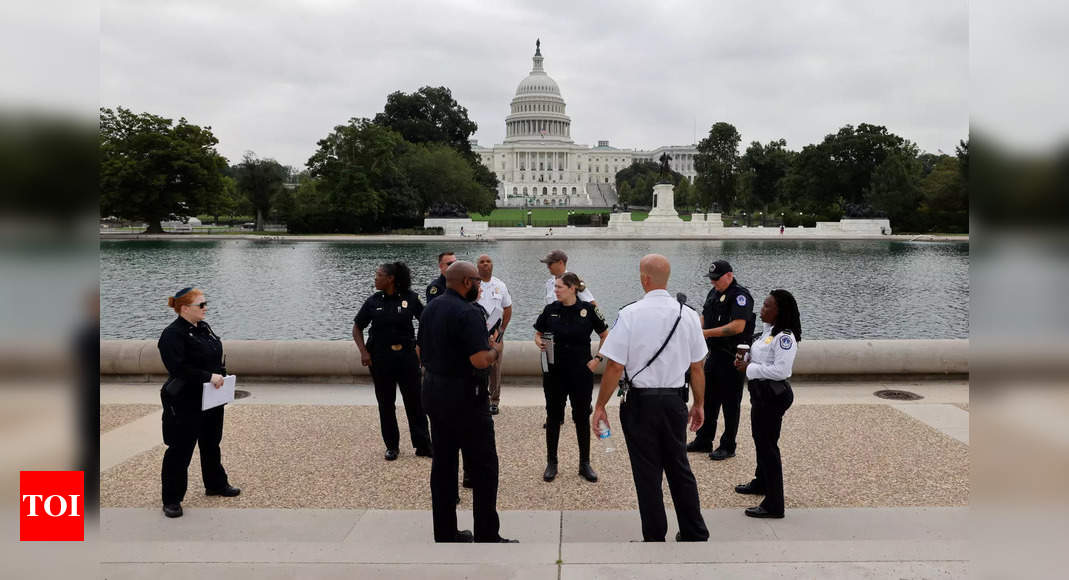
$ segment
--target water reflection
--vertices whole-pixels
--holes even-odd
[[[174,316],[166,307],[166,296],[186,285],[195,284],[204,288],[210,302],[210,322],[225,339],[348,339],[356,309],[373,290],[374,269],[383,262],[401,260],[409,263],[418,292],[437,275],[437,253],[454,248],[461,259],[473,260],[484,251],[495,259],[495,274],[508,284],[515,303],[510,339],[526,339],[541,308],[547,269],[537,259],[560,246],[569,253],[569,268],[584,278],[610,321],[621,306],[642,297],[637,274],[637,260],[650,251],[665,254],[672,262],[671,292],[685,292],[698,310],[711,285],[704,275],[713,259],[730,260],[741,283],[750,289],[759,303],[772,288],[785,287],[798,298],[807,338],[964,338],[968,336],[968,243],[918,243],[883,241],[754,240],[708,241],[537,241],[479,242],[451,245],[441,242],[364,244],[225,240],[168,242],[101,242],[102,338],[155,338]]]

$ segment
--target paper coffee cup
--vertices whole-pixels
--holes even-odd
[[[738,344],[736,348],[736,357],[742,359],[749,353],[750,349],[750,345],[746,344]]]

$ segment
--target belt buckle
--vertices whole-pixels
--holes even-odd
[[[402,344],[395,344],[390,346],[391,350],[395,351],[400,351],[404,348]]]

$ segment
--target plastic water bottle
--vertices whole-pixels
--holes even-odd
[[[598,437],[602,442],[606,453],[610,453],[614,451],[614,448],[610,439],[611,435],[611,431],[607,423],[603,420],[599,420],[597,427],[597,433]]]

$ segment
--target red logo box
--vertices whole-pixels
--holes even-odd
[[[84,475],[82,471],[20,471],[20,541],[84,541]]]

